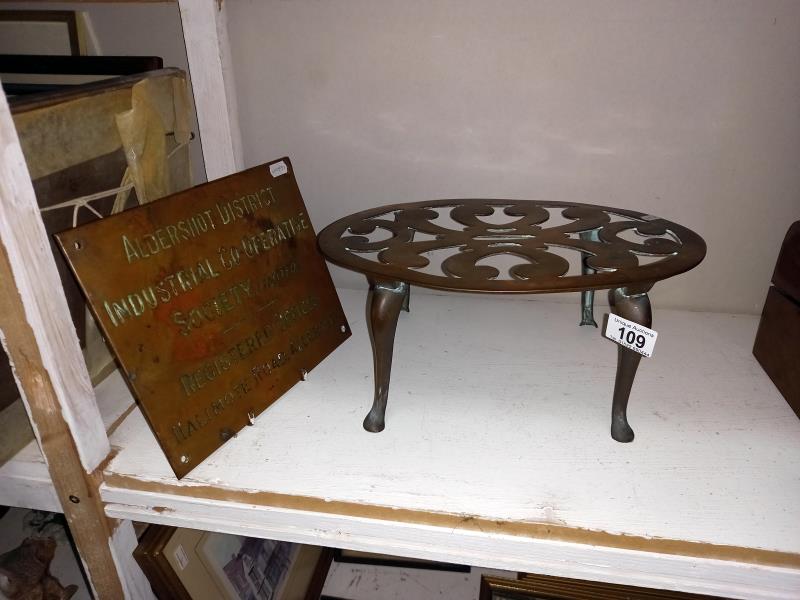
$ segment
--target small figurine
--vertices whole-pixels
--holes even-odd
[[[63,587],[58,580],[49,573],[49,566],[54,557],[57,544],[53,538],[28,537],[16,548],[0,555],[0,593],[10,600],[69,600],[76,592],[79,587],[74,584]]]

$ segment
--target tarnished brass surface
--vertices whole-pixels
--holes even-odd
[[[319,244],[327,258],[338,265],[358,271],[374,279],[405,282],[438,289],[481,292],[536,293],[596,290],[654,282],[690,270],[704,258],[706,247],[701,237],[676,223],[634,211],[591,205],[547,201],[459,199],[391,205],[360,212],[332,223],[320,233]],[[503,279],[496,268],[479,262],[494,255],[514,256],[519,262],[510,269],[510,278]],[[569,264],[565,258],[553,252],[554,247],[574,252],[585,261],[584,273],[568,275]],[[431,261],[423,255],[449,248],[452,253],[442,262],[438,274],[425,270]],[[484,219],[493,215],[495,207],[501,209],[506,222],[488,222]],[[552,217],[550,210],[563,216],[566,223],[547,226]],[[642,241],[631,241],[619,236],[632,229]],[[446,213],[455,224],[439,224],[440,211]],[[646,265],[637,257],[651,257],[659,259]],[[369,234],[379,234],[379,239],[370,242]]]
[[[351,334],[325,264],[318,251],[315,236],[288,158],[283,159],[287,171],[260,166],[62,233],[56,236],[89,302],[97,320],[176,475],[181,478],[295,384]]]

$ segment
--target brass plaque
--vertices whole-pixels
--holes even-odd
[[[317,248],[315,235],[287,157],[58,234],[57,239],[130,386],[176,475],[183,477],[308,373],[351,334],[326,265]]]

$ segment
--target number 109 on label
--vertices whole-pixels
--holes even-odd
[[[656,331],[644,326],[618,316],[614,314],[609,314],[605,332],[605,336],[613,341],[646,357],[651,357],[658,334]]]

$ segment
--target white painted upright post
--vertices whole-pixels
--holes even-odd
[[[95,594],[99,598],[153,598],[149,583],[131,555],[135,539],[130,521],[114,521],[106,517],[99,492],[102,475],[101,466],[109,455],[110,446],[96,401],[36,199],[31,180],[5,96],[0,91],[0,338],[10,361],[18,387],[36,437]]]
[[[237,172],[243,168],[241,141],[233,76],[228,39],[226,11],[222,2],[215,0],[179,0],[180,11],[195,103],[200,131],[200,137],[207,176],[209,181]]]

